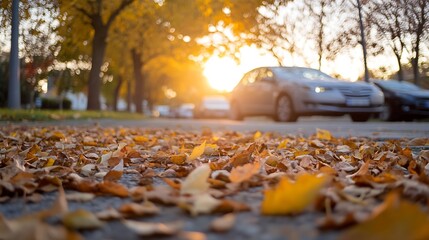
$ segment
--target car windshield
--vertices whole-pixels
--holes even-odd
[[[397,91],[412,91],[419,90],[421,89],[417,86],[411,83],[407,82],[403,82],[392,80],[388,81],[378,81],[377,83],[382,87],[390,90]]]
[[[334,78],[320,71],[314,69],[302,68],[279,68],[279,70],[278,74],[283,77],[287,79],[296,79],[315,80],[330,80],[334,79]]]

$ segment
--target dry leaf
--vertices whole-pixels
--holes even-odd
[[[104,177],[104,181],[118,181],[122,176],[124,168],[123,163],[123,159],[121,159],[119,163],[107,173]]]
[[[70,229],[83,230],[89,229],[93,229],[101,227],[103,224],[94,214],[86,210],[82,209],[78,209],[78,210],[65,214],[62,219],[63,224]]]
[[[184,154],[180,154],[178,155],[171,155],[170,157],[170,161],[175,164],[181,165],[186,163],[187,156]]]
[[[69,201],[85,202],[93,200],[95,198],[95,194],[91,193],[87,193],[76,192],[72,193],[66,194],[66,199]]]
[[[140,236],[164,235],[168,236],[173,235],[177,233],[181,230],[183,225],[181,222],[169,223],[164,224],[162,223],[155,223],[143,222],[128,220],[122,220],[123,224],[130,229],[136,233]]]
[[[187,177],[183,182],[181,186],[181,194],[186,194],[197,195],[206,192],[209,188],[210,184],[206,181],[210,175],[211,171],[209,164],[204,164],[193,170]]]
[[[224,232],[228,231],[234,227],[236,220],[236,218],[234,214],[230,213],[211,221],[213,222],[210,225],[210,227],[213,231],[218,232]]]
[[[404,201],[395,206],[391,206],[373,218],[349,229],[341,235],[339,239],[350,240],[361,240],[359,239],[372,240],[386,239],[393,240],[401,240],[405,239],[414,240],[418,240],[429,239],[429,219],[427,214],[421,210],[421,208],[417,205]]]
[[[248,180],[254,175],[259,172],[260,168],[260,163],[257,161],[253,163],[249,163],[242,166],[238,166],[232,169],[229,178],[232,183],[240,183]]]
[[[128,194],[128,189],[124,186],[118,183],[116,183],[108,181],[103,181],[105,182],[102,182],[97,185],[101,193],[110,194],[120,197],[128,197],[129,193]]]
[[[321,129],[317,129],[316,131],[317,131],[316,137],[319,139],[324,140],[328,140],[328,141],[332,139],[332,136],[330,131]]]
[[[193,160],[197,159],[198,158],[204,153],[205,149],[206,141],[204,141],[201,145],[194,148],[191,154],[188,158],[188,160],[192,161]]]
[[[145,202],[142,204],[132,203],[128,203],[124,204],[118,209],[120,213],[121,213],[126,217],[134,217],[152,215],[158,214],[160,211],[160,209],[150,202]]]
[[[319,177],[308,174],[304,174],[297,177],[296,183],[286,178],[283,177],[275,189],[266,190],[262,204],[262,214],[269,215],[297,214],[303,212],[308,206],[314,202],[320,191],[326,182],[326,177]]]

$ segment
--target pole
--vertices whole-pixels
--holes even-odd
[[[367,65],[367,54],[365,37],[364,32],[364,27],[362,17],[362,8],[360,0],[357,0],[357,3],[359,15],[359,20],[361,39],[361,43],[363,51],[364,68],[365,72],[364,78],[365,82],[369,82],[369,73]]]
[[[11,42],[10,61],[9,72],[8,95],[8,108],[13,109],[20,109],[20,76],[19,70],[20,71],[18,42],[19,36],[19,0],[13,0],[12,5],[12,23]]]

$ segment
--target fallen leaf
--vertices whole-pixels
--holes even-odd
[[[136,221],[128,220],[122,220],[122,222],[126,227],[130,229],[136,233],[140,236],[141,236],[164,235],[169,236],[173,235],[177,233],[182,229],[183,225],[181,222],[169,223],[163,224],[165,223],[153,223]]]
[[[396,240],[410,239],[411,240],[418,240],[429,239],[429,220],[428,215],[417,205],[404,201],[395,206],[392,206],[386,209],[378,215],[364,222],[349,229],[340,235],[339,239],[350,240],[358,239],[373,240],[383,239]]]
[[[186,163],[187,156],[184,154],[180,154],[178,155],[171,155],[170,157],[170,161],[175,164],[181,165]]]
[[[210,184],[206,181],[210,175],[211,171],[209,164],[204,164],[193,170],[187,177],[183,182],[181,186],[181,194],[186,194],[197,195],[206,192],[209,188]]]
[[[293,182],[286,178],[282,178],[276,187],[277,188],[266,190],[262,204],[261,212],[265,215],[274,215],[297,214],[302,212],[314,202],[319,192],[327,181],[325,176],[319,177],[308,174],[298,175],[296,182]]]
[[[236,220],[235,214],[229,213],[213,220],[211,224],[210,225],[211,230],[215,231],[216,232],[224,232],[228,231],[234,227]]]
[[[195,147],[193,150],[191,154],[188,158],[188,160],[192,161],[193,160],[197,159],[198,158],[204,153],[205,149],[206,141],[205,141],[200,145]]]
[[[87,193],[76,192],[72,193],[66,194],[66,198],[68,201],[85,202],[93,200],[95,198],[95,194],[91,193]]]
[[[253,136],[253,138],[256,142],[257,139],[261,138],[262,134],[260,131],[259,131],[255,132],[255,134]]]
[[[127,188],[121,184],[113,182],[107,181],[103,181],[97,185],[101,193],[110,194],[120,197],[128,197],[129,193]]]
[[[322,129],[318,129],[317,127],[316,132],[317,130],[316,135],[316,137],[319,139],[324,140],[328,140],[328,141],[332,139],[332,136],[330,131]]]
[[[248,180],[254,175],[259,172],[260,168],[260,164],[257,160],[253,163],[248,163],[242,166],[238,166],[232,169],[229,178],[232,183],[240,183]]]
[[[70,229],[81,230],[95,229],[101,227],[103,224],[94,214],[86,210],[82,209],[79,209],[72,212],[70,212],[64,215],[62,219],[63,224]]]
[[[123,163],[123,159],[121,159],[119,163],[106,174],[103,179],[105,180],[103,181],[117,181],[122,177],[124,168]]]
[[[132,203],[128,203],[124,204],[118,209],[120,213],[121,213],[126,217],[137,217],[142,216],[155,215],[159,213],[160,209],[150,202],[145,202],[142,204]]]

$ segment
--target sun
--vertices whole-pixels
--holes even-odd
[[[203,73],[211,87],[219,91],[226,92],[230,92],[237,84],[242,76],[242,73],[237,63],[232,58],[226,57],[221,58],[217,56],[212,56],[204,65],[204,69]]]

